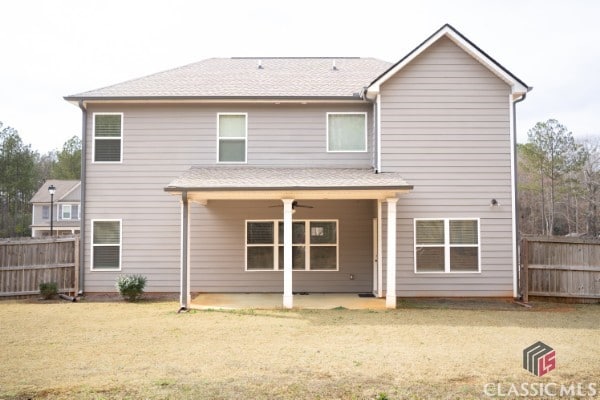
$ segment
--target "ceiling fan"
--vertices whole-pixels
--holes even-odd
[[[314,208],[313,206],[300,204],[299,205],[298,201],[293,201],[292,204],[292,210],[294,210],[298,207],[307,208]],[[282,207],[283,207],[283,204],[279,205],[268,206],[271,208]]]

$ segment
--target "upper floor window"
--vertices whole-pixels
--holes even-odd
[[[366,113],[327,113],[327,152],[367,152],[367,118]]]
[[[415,272],[439,272],[443,273],[454,272],[480,272],[480,258],[479,219],[415,219]]]
[[[217,126],[218,134],[218,162],[242,163],[246,162],[247,146],[247,113],[219,113]]]
[[[62,205],[62,208],[61,219],[65,220],[69,220],[72,219],[72,209],[71,205]]]
[[[122,156],[123,121],[123,113],[94,113],[94,130],[93,134],[94,138],[94,147],[93,162],[122,162]]]
[[[43,206],[42,207],[42,219],[49,219],[50,210],[50,206],[45,205]]]
[[[63,204],[60,208],[60,218],[63,220],[75,220],[79,219],[79,206],[75,204],[71,205],[72,204]]]

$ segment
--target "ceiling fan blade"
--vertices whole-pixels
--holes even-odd
[[[309,205],[305,205],[297,204],[296,207],[310,208],[314,208],[314,207]]]

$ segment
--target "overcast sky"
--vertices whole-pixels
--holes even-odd
[[[600,134],[600,0],[533,1],[523,0],[481,1],[417,1],[341,0],[264,1],[102,0],[15,0],[0,2],[0,121],[18,130],[24,142],[41,152],[60,148],[69,137],[81,134],[81,115],[79,109],[63,100],[63,96],[98,88],[212,57],[249,56],[351,56],[374,57],[393,62],[397,61],[445,23],[449,23],[534,89],[517,108],[519,142],[526,142],[526,133],[536,122],[556,118],[578,137]]]

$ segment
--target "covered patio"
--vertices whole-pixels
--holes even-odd
[[[231,200],[272,200],[280,201],[282,206],[283,254],[283,298],[279,297],[283,308],[293,308],[296,302],[311,302],[307,296],[294,296],[292,286],[293,275],[292,258],[292,229],[293,217],[297,200],[375,200],[377,204],[377,254],[380,255],[383,247],[382,220],[388,221],[385,237],[386,243],[386,257],[376,256],[377,264],[374,280],[378,285],[374,292],[377,297],[383,297],[383,266],[385,260],[385,307],[396,308],[396,209],[399,195],[410,192],[412,188],[396,173],[376,173],[371,169],[293,168],[264,168],[224,166],[220,167],[192,167],[167,186],[164,190],[181,198],[181,289],[180,304],[182,309],[190,308],[192,304],[190,292],[190,257],[191,235],[190,202],[206,206],[210,201]],[[384,202],[386,206],[386,216],[382,215]],[[252,292],[251,286],[244,292]],[[355,293],[352,297],[359,298]]]
[[[226,310],[245,309],[282,309],[281,293],[203,293],[192,295],[190,308],[203,310],[212,309],[222,309]],[[357,310],[366,309],[375,310],[386,309],[386,304],[385,299],[373,297],[362,297],[358,294],[334,293],[309,293],[305,294],[293,294],[293,307],[297,309],[331,309],[340,308]]]

